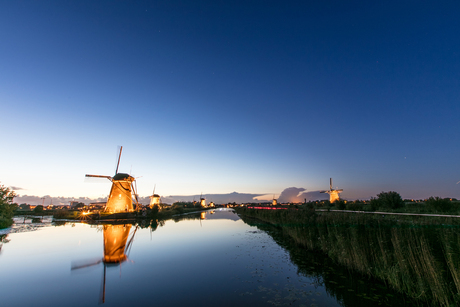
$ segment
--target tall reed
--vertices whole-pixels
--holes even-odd
[[[349,268],[383,281],[399,292],[404,293],[411,297],[434,303],[441,306],[460,305],[460,239],[457,234],[460,224],[457,220],[442,218],[407,218],[375,216],[360,214],[327,212],[317,213],[307,210],[262,210],[238,209],[239,213],[254,217],[277,226],[286,234],[290,236],[297,244],[311,250],[316,250],[324,252],[336,262]]]

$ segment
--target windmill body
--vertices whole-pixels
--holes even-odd
[[[276,197],[275,199],[275,195],[273,196],[272,205],[275,206],[278,204]]]
[[[339,193],[343,192],[343,189],[333,189],[332,184],[332,178],[330,178],[330,190],[326,191],[320,191],[320,193],[326,193],[330,195],[330,203],[332,203],[340,199]]]
[[[151,209],[155,206],[159,206],[160,204],[160,195],[156,194],[152,194],[154,195],[150,196],[150,202],[149,206]]]
[[[112,186],[105,209],[105,211],[113,213],[126,212],[133,212],[132,189],[132,184],[135,178],[127,174],[121,173],[117,173],[112,179]]]
[[[201,207],[206,207],[206,202],[205,198],[200,198],[200,203]]]

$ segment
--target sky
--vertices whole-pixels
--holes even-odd
[[[300,194],[328,189],[331,176],[346,199],[368,198],[384,191],[398,191],[403,198],[460,197],[460,39],[460,1],[190,1],[60,1],[0,1],[0,97],[2,141],[0,145],[0,184],[14,188],[19,195],[101,198],[107,196],[111,185],[107,179],[99,183],[85,182],[85,174],[115,175],[117,146],[123,146],[119,170],[137,177],[138,194],[145,197],[155,192],[163,196],[237,193],[268,194],[267,198],[278,197],[286,188],[297,188]]]

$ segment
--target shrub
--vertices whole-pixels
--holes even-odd
[[[54,218],[65,218],[66,214],[67,216],[67,211],[61,210],[56,210],[53,215]]]
[[[388,191],[390,192],[381,192],[381,193],[376,196],[378,196],[378,200],[380,207],[382,207],[390,209],[396,209],[401,208],[404,206],[404,202],[401,197],[399,193],[392,191]]]
[[[346,205],[346,209],[348,210],[357,211],[363,211],[363,204],[358,202],[351,202],[353,203],[349,203]]]
[[[452,207],[452,202],[448,199],[443,199],[439,197],[430,197],[429,199],[425,201],[425,204],[430,208],[438,212],[447,212],[451,210],[453,206]]]
[[[344,210],[346,209],[346,205],[344,200],[339,200],[341,199],[337,200],[334,203],[335,207],[339,210]]]
[[[156,205],[150,210],[149,214],[152,215],[156,215],[159,211],[159,207],[160,206]]]

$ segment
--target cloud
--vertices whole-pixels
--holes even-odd
[[[307,189],[303,188],[289,187],[282,191],[279,197],[278,198],[278,202],[282,203],[291,202],[296,203],[300,201],[300,199],[299,197],[300,193],[306,190]]]
[[[32,205],[43,205],[47,206],[51,204],[56,205],[69,205],[70,201],[76,201],[81,202],[87,204],[94,202],[102,202],[106,201],[106,198],[93,198],[95,199],[84,197],[78,197],[74,198],[70,197],[53,197],[46,195],[41,197],[39,196],[24,195],[20,196],[16,196],[13,201],[16,203],[20,204],[24,203]]]
[[[25,190],[23,188],[14,186],[10,186],[9,188],[14,191],[23,190]]]
[[[242,203],[259,202],[255,198],[266,194],[257,194],[245,193],[231,192],[233,193],[221,194],[203,194],[203,196],[206,200],[208,204],[211,201],[217,204],[223,204],[235,202],[238,203]],[[194,200],[199,201],[200,195],[195,195],[182,196],[178,195],[172,195],[164,197],[162,195],[162,202],[171,204],[178,201],[192,201]],[[148,197],[143,197],[145,198],[141,198],[141,203],[148,203]],[[142,200],[146,199],[147,201]]]
[[[307,189],[303,188],[290,187],[283,190],[278,199],[279,204],[280,203],[298,203],[306,201],[324,200],[328,199],[328,195],[326,194],[320,193],[319,191],[315,191],[303,192]]]
[[[107,201],[107,198],[99,198],[77,197],[52,197],[48,195],[40,196],[23,195],[14,197],[14,202],[19,204],[26,203],[32,205],[39,205],[43,204],[46,206],[51,204],[56,205],[69,205],[70,201],[77,201],[86,204],[97,202],[103,202]],[[257,200],[257,198],[268,195],[269,194],[260,194],[231,192],[233,193],[219,194],[205,194],[201,195],[206,199],[206,203],[214,202],[215,204],[238,203],[255,203],[264,202],[264,200]],[[308,201],[313,200],[328,199],[328,194],[321,194],[317,191],[306,192],[306,189],[302,188],[291,187],[284,190],[279,197],[278,201],[282,203],[285,202],[302,202],[306,199]],[[179,201],[199,201],[200,194],[195,195],[177,195],[161,196],[161,200],[163,203],[172,204]],[[139,197],[139,202],[145,205],[149,204],[150,200],[148,196],[146,197]]]

